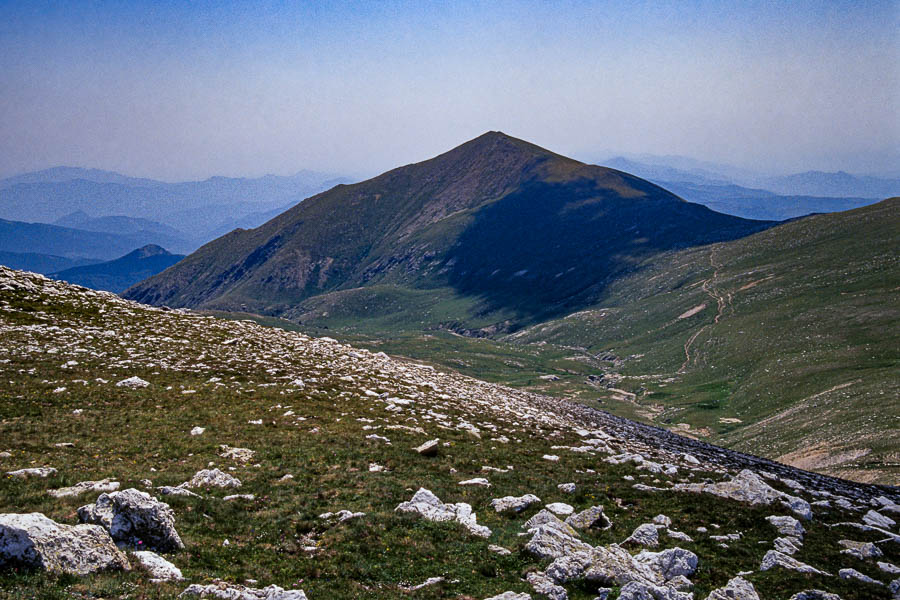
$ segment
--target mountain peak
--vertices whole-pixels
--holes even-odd
[[[168,255],[172,254],[157,244],[148,244],[131,252],[129,255],[138,258],[145,258],[153,256]]]

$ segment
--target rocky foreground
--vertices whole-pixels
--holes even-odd
[[[9,597],[185,597],[282,600],[312,598],[609,599],[900,598],[900,490],[864,485],[818,475],[698,442],[581,406],[490,384],[294,332],[139,305],[120,298],[0,267],[0,472],[0,594]]]

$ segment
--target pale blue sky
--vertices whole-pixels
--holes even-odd
[[[571,156],[593,156],[609,152],[679,154],[778,173],[814,169],[871,172],[900,170],[900,2],[381,2],[361,3],[85,2],[0,2],[0,176],[62,164],[94,167],[171,180],[228,175],[288,174],[304,168],[368,175],[436,154],[489,130],[501,130]]]

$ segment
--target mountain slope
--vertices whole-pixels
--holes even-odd
[[[269,314],[286,314],[303,300],[326,293],[376,285],[418,289],[448,287],[471,304],[466,314],[456,315],[463,320],[487,314],[519,321],[537,320],[591,302],[610,281],[633,269],[640,260],[662,251],[743,236],[767,227],[769,223],[734,218],[684,201],[656,185],[615,170],[587,165],[497,132],[490,132],[431,160],[402,167],[362,183],[338,187],[307,200],[255,230],[233,232],[206,245],[172,269],[125,292],[127,297],[149,303],[232,310],[243,309]]]
[[[181,255],[175,255],[156,245],[147,245],[112,261],[91,265],[74,267],[51,274],[52,278],[94,289],[118,293],[139,282],[168,268],[185,257]]]
[[[635,274],[612,284],[597,306],[562,319],[545,322],[505,338],[521,345],[544,344],[579,349],[612,391],[601,388],[594,396],[625,414],[637,415],[723,444],[828,473],[864,480],[900,482],[897,449],[900,445],[900,410],[895,399],[900,395],[900,355],[896,341],[900,338],[900,259],[896,250],[900,232],[900,199],[894,198],[857,210],[800,219],[739,240],[692,249],[654,258]],[[560,371],[560,393],[577,379]]]
[[[61,576],[16,564],[0,566],[0,596],[10,600],[88,598],[186,599],[202,585],[207,597],[351,600],[541,598],[540,583],[552,578],[554,597],[575,600],[609,598],[707,598],[740,573],[763,599],[786,599],[809,589],[827,590],[846,600],[889,600],[892,575],[875,561],[900,564],[897,525],[865,526],[862,521],[897,517],[900,489],[841,481],[697,442],[580,405],[486,383],[427,366],[301,334],[135,304],[115,296],[0,267],[0,378],[0,462],[3,472],[52,466],[47,476],[0,478],[0,514],[39,512],[64,525],[76,524],[81,507],[108,501],[95,489],[64,497],[56,490],[80,481],[110,479],[123,491],[106,506],[134,502],[96,529],[93,538],[115,531],[132,571]],[[163,552],[185,580],[158,581],[158,575],[139,567],[137,550],[157,549],[160,514],[178,534],[184,549]],[[765,556],[794,545],[794,559],[822,571],[802,574],[780,566],[763,571]],[[213,469],[234,488],[186,484],[202,469]],[[531,494],[519,511],[497,511],[493,499]],[[413,513],[398,509],[415,494],[435,501]],[[239,593],[235,581],[256,589],[277,586],[306,591],[283,594],[276,589]],[[856,569],[878,584],[836,576],[841,569]],[[548,512],[579,512],[572,529]],[[854,556],[845,552],[848,538],[868,551]],[[433,453],[420,454],[415,448],[435,438]],[[35,551],[64,547],[68,540],[58,538]],[[739,597],[720,590],[712,598]],[[646,535],[626,541],[635,530]]]

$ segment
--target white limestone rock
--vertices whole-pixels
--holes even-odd
[[[574,508],[570,505],[565,503],[559,502],[549,504],[544,507],[551,512],[557,515],[564,516],[570,515],[574,512]]]
[[[507,591],[497,595],[484,599],[487,600],[531,600],[531,596],[526,593],[516,593],[511,591]]]
[[[851,540],[840,540],[838,544],[846,549],[840,552],[862,560],[873,558],[879,558],[883,556],[882,552],[874,543],[866,542],[865,543]]]
[[[649,523],[645,523],[636,528],[632,534],[627,539],[623,541],[621,545],[626,546],[639,546],[652,548],[659,546],[659,536],[657,527],[653,524]]]
[[[526,494],[520,497],[508,496],[500,498],[496,498],[491,501],[491,505],[497,513],[508,511],[517,512],[522,512],[534,504],[541,502],[540,498],[532,494]]]
[[[533,588],[537,594],[550,600],[568,600],[568,596],[566,590],[562,587],[556,584],[548,577],[544,574],[539,572],[532,572],[527,574],[526,580]]]
[[[219,456],[223,458],[234,460],[242,463],[246,463],[253,459],[256,452],[247,448],[233,447],[224,444],[219,446]]]
[[[145,492],[133,488],[118,492],[100,494],[95,504],[84,506],[78,509],[79,518],[84,522],[100,525],[107,529],[114,540],[125,544],[167,552],[183,549],[184,545],[175,527],[174,512],[168,504],[157,500]]]
[[[491,533],[490,529],[477,523],[475,514],[468,503],[444,503],[430,491],[421,487],[413,496],[410,501],[399,504],[394,510],[398,512],[417,514],[425,519],[437,522],[450,521],[457,521],[469,530],[472,534],[482,537],[489,537]]]
[[[566,518],[565,523],[576,529],[582,529],[595,528],[603,530],[609,529],[612,525],[611,521],[604,513],[603,506],[592,506],[592,507]]]
[[[491,485],[489,481],[485,478],[474,478],[467,480],[458,482],[458,485],[468,486],[485,487],[490,487]]]
[[[118,490],[120,483],[106,479],[96,481],[88,481],[80,482],[72,486],[52,490],[48,490],[48,494],[57,498],[78,496],[87,492],[112,492]]]
[[[800,592],[791,596],[790,600],[842,600],[839,595],[815,589],[811,589]]]
[[[752,583],[739,576],[728,581],[725,587],[714,590],[707,596],[706,600],[761,600]]]
[[[7,472],[6,475],[17,478],[27,478],[31,477],[46,478],[57,473],[57,469],[50,467],[40,467],[38,468],[26,468]]]
[[[863,517],[863,522],[870,526],[883,528],[886,529],[890,529],[896,525],[896,521],[874,510],[869,510]]]
[[[57,523],[40,513],[22,514],[0,514],[0,566],[20,564],[61,574],[86,575],[106,570],[129,570],[130,566],[126,557],[116,546],[109,534],[104,528],[94,525],[79,525],[73,526]]]
[[[693,600],[693,594],[689,592],[683,592],[668,586],[659,586],[640,581],[632,581],[622,587],[617,600]]]
[[[851,579],[861,581],[870,584],[883,586],[885,584],[851,568],[845,568],[839,570],[838,574],[841,579]]]
[[[570,494],[576,492],[576,483],[568,483],[558,484],[557,487],[561,492]]]
[[[771,524],[777,528],[778,532],[785,536],[793,537],[802,540],[805,533],[805,530],[800,522],[795,518],[788,516],[770,516],[765,519]]]
[[[789,508],[797,515],[806,520],[812,520],[812,511],[809,503],[801,498],[784,493],[771,487],[752,471],[746,469],[737,474],[732,480],[716,483],[680,483],[671,488],[677,491],[683,491],[695,493],[706,493],[755,505],[769,505],[775,502],[779,502]]]
[[[591,551],[591,546],[580,540],[571,533],[574,530],[557,520],[565,529],[559,527],[552,523],[543,524],[531,529],[532,536],[525,548],[531,554],[541,559],[556,559],[579,552],[587,552]]]
[[[122,380],[116,383],[116,387],[125,387],[131,389],[136,389],[149,387],[150,383],[136,376],[134,376],[129,378]]]
[[[236,584],[231,584],[218,580],[209,585],[192,584],[180,594],[179,598],[187,596],[197,596],[203,598],[213,598],[219,600],[308,600],[303,590],[286,590],[276,585],[272,585],[261,589],[247,587]]]
[[[823,575],[830,575],[830,574],[812,567],[776,550],[770,550],[765,555],[761,563],[759,571],[765,571],[777,567],[804,573]]]
[[[241,482],[236,478],[216,468],[214,469],[206,469],[198,471],[189,481],[182,484],[177,487],[196,488],[203,488],[216,487],[229,489],[241,487]]]
[[[152,582],[157,583],[168,581],[180,581],[184,579],[181,571],[172,563],[153,552],[149,551],[137,551],[132,554],[137,560],[139,565],[150,574]]]
[[[417,453],[423,456],[434,456],[438,453],[439,447],[439,438],[435,438],[435,439],[427,441],[414,449]]]

